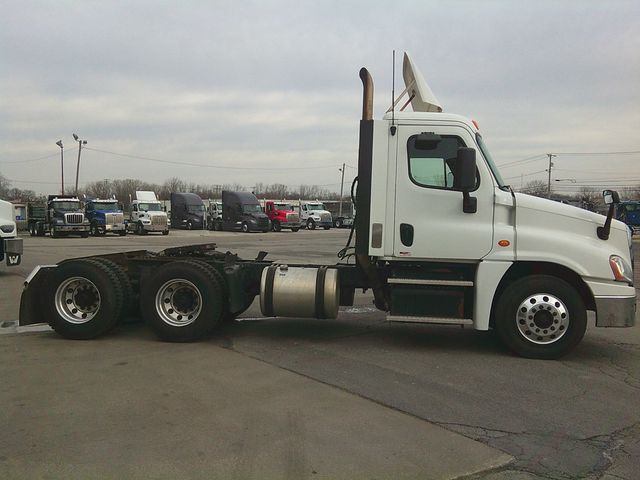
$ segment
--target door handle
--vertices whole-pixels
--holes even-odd
[[[410,224],[404,223],[400,223],[400,238],[403,245],[408,247],[412,246],[414,238],[414,227]]]

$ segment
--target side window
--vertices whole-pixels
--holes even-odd
[[[453,170],[458,148],[466,146],[461,138],[456,136],[439,136],[432,134],[423,134],[410,136],[407,143],[409,174],[413,183],[423,187],[453,190],[455,172]]]

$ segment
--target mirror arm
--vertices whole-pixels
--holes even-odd
[[[597,234],[600,239],[605,240],[609,239],[611,223],[614,212],[615,204],[611,203],[608,212],[604,226],[597,227]]]

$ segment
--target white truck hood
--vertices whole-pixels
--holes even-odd
[[[577,207],[529,195],[516,193],[517,251],[518,260],[527,261],[551,262],[565,266],[586,277],[606,279],[611,278],[611,269],[609,265],[609,256],[615,254],[630,261],[630,257],[627,228],[623,222],[612,220],[609,240],[603,240],[597,237],[597,228],[604,225],[606,217]]]

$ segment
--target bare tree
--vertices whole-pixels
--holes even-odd
[[[596,212],[602,201],[600,193],[591,187],[582,187],[579,192],[574,199],[580,204],[581,208]]]
[[[529,182],[525,185],[523,189],[523,193],[535,196],[542,197],[546,197],[548,192],[547,182],[540,180],[534,180]]]

